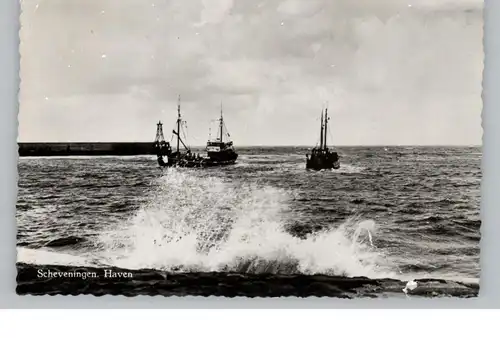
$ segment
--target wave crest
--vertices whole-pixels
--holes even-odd
[[[349,219],[339,226],[332,226],[327,230],[311,234],[304,238],[298,238],[287,231],[285,226],[294,213],[289,211],[288,204],[292,192],[266,185],[237,183],[213,177],[198,177],[193,172],[170,169],[157,182],[156,188],[149,202],[126,224],[110,229],[99,238],[105,252],[110,253],[106,258],[109,264],[131,269],[150,268],[172,271],[217,271],[253,273],[308,274],[322,273],[333,275],[385,277],[395,271],[382,252],[373,246],[372,239],[376,229],[375,223],[370,220]]]

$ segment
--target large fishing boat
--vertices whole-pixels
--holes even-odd
[[[320,143],[319,147],[314,147],[311,152],[312,153],[306,155],[307,160],[306,163],[306,168],[314,170],[333,169],[340,169],[339,157],[338,153],[334,151],[330,151],[327,145],[328,118],[328,109],[326,107],[324,117],[322,110],[321,117],[321,122]]]
[[[200,154],[195,154],[182,138],[181,132],[184,136],[183,127],[185,124],[181,117],[180,98],[178,99],[177,112],[176,130],[172,130],[173,136],[176,140],[176,148],[174,152],[170,144],[165,140],[163,132],[163,125],[161,121],[158,122],[156,136],[154,145],[158,163],[162,167],[183,167],[198,168],[227,165],[235,163],[238,156],[234,149],[232,141],[225,142],[223,138],[225,126],[223,121],[222,110],[221,108],[220,129],[220,134],[215,141],[207,141],[207,156],[200,156]],[[226,134],[229,138],[229,134],[226,131]]]
[[[221,109],[220,114],[219,125],[217,129],[217,135],[215,140],[210,140],[210,134],[206,149],[208,158],[208,160],[219,165],[225,165],[234,164],[238,156],[233,146],[233,142],[229,139],[230,135],[227,131],[223,118],[222,103],[221,104]],[[223,138],[226,137],[227,139]]]

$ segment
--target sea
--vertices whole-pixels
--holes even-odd
[[[213,272],[252,275],[315,275],[396,279],[406,281],[421,278],[433,278],[477,283],[480,275],[480,207],[481,147],[382,147],[338,147],[341,166],[339,170],[309,171],[305,169],[307,147],[260,147],[238,148],[239,157],[236,165],[218,168],[198,169],[178,168],[160,169],[154,156],[114,157],[56,157],[20,158],[18,168],[17,239],[18,263],[40,266],[114,267],[133,270],[148,269],[174,274],[205,273]]]

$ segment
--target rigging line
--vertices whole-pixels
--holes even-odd
[[[181,128],[182,129],[184,130],[185,129],[183,128],[188,129],[188,126],[187,121],[182,121]]]
[[[183,127],[182,129],[181,127],[181,131],[186,144],[188,147],[187,137],[186,133]]]
[[[176,130],[177,128],[177,124],[176,122],[171,130]]]
[[[328,134],[330,137],[330,141],[334,142],[333,141],[333,134],[331,132],[331,128],[328,129]]]

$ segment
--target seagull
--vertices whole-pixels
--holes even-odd
[[[405,287],[402,291],[407,295],[408,294],[408,290],[412,291],[418,287],[418,283],[413,280],[409,281],[408,281]]]

